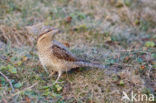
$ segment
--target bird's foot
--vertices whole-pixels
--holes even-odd
[[[48,77],[49,78],[53,76],[56,72],[54,71],[52,71]]]

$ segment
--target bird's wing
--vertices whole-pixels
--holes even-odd
[[[63,44],[59,44],[59,45],[55,43],[53,43],[52,47],[52,51],[53,55],[57,57],[59,59],[65,60],[68,61],[77,61],[77,58],[72,55],[72,53],[71,53],[67,50],[68,49],[63,46],[61,45]]]

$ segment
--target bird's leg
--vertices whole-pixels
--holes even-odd
[[[50,77],[55,74],[55,71],[52,71],[48,77]]]
[[[48,73],[48,71],[45,65],[43,65],[43,67],[46,73]]]
[[[58,82],[59,79],[62,74],[62,71],[58,71],[58,76],[55,82],[54,83],[54,84]]]

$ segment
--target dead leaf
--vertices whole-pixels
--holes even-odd
[[[143,70],[145,69],[145,66],[143,65],[142,64],[140,68]]]
[[[30,100],[30,98],[26,96],[25,98],[26,102],[27,103],[31,103]]]
[[[70,44],[66,42],[62,43],[67,47],[69,48],[70,46]]]
[[[72,19],[72,17],[70,16],[68,16],[65,21],[67,22],[65,23],[71,23]]]

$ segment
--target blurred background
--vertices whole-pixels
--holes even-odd
[[[12,102],[25,102],[29,103],[38,102],[77,103],[77,102],[94,103],[102,103],[121,102],[122,90],[129,94],[133,91],[136,93],[152,94],[156,95],[156,34],[156,0],[0,0],[0,73],[5,75],[0,75],[0,101],[5,103]],[[105,70],[85,68],[80,68],[75,71],[63,74],[60,80],[64,82],[63,83],[52,85],[53,81],[56,81],[56,74],[52,78],[48,78],[48,74],[42,69],[37,55],[36,44],[36,40],[38,36],[46,26],[50,26],[61,29],[64,33],[56,35],[56,40],[66,45],[74,53],[82,58],[100,62],[108,68]],[[10,81],[5,78],[6,76]]]

